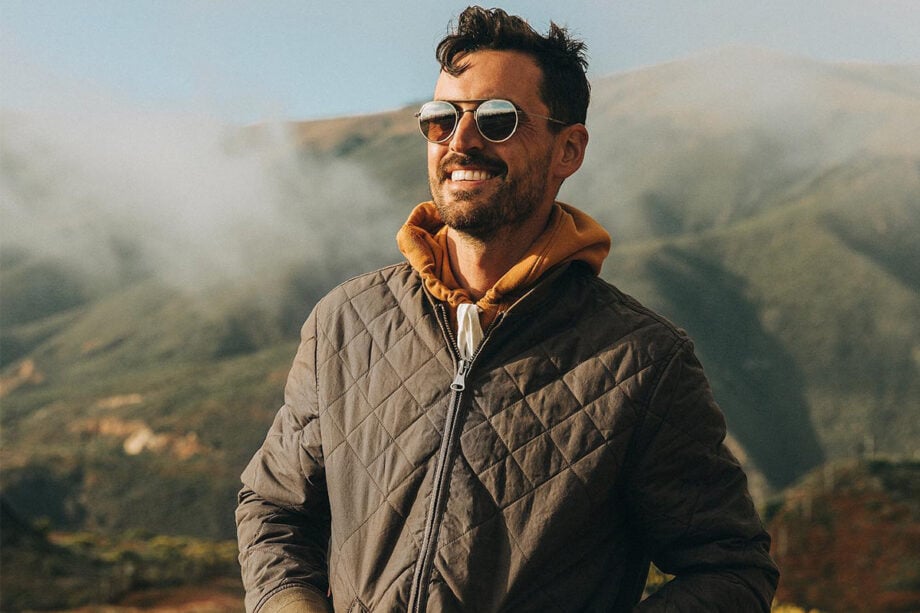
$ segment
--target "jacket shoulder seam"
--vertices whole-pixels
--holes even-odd
[[[667,331],[674,336],[677,343],[680,344],[689,339],[685,331],[667,318],[646,306],[634,297],[622,291],[619,287],[600,277],[593,276],[588,279],[588,283],[615,296],[618,304],[638,315],[642,315],[651,318],[661,325]]]

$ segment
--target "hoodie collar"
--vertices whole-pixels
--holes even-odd
[[[518,263],[511,267],[479,301],[474,301],[469,293],[459,285],[451,267],[447,246],[447,228],[441,220],[433,203],[429,201],[419,204],[413,211],[397,235],[398,246],[410,264],[420,275],[426,287],[435,298],[447,303],[455,313],[459,304],[473,302],[482,309],[484,326],[531,287],[548,271],[565,262],[580,261],[586,263],[596,275],[600,273],[603,262],[610,250],[610,236],[594,219],[574,207],[561,203],[554,204],[546,229],[533,243]]]

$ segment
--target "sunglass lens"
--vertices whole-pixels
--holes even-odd
[[[435,101],[427,103],[422,106],[418,115],[419,127],[425,138],[432,142],[439,143],[446,141],[451,137],[457,122],[457,111],[450,103]]]
[[[511,137],[516,129],[518,121],[518,115],[517,110],[511,102],[504,100],[494,99],[481,103],[476,112],[476,121],[481,134],[492,142],[502,142]]]

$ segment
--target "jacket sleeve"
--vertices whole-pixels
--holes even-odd
[[[310,315],[302,330],[301,342],[285,387],[285,402],[277,414],[263,444],[243,472],[236,517],[243,583],[246,591],[246,612],[283,611],[287,613],[303,613],[332,610],[325,596],[328,586],[326,557],[330,530],[329,506],[325,486],[323,459],[318,414],[318,399],[315,368],[316,336],[315,315]]]
[[[747,488],[747,479],[738,462],[724,444],[726,429],[724,418],[713,397],[701,365],[693,354],[692,343],[685,338],[678,346],[654,385],[645,420],[636,435],[629,489],[633,520],[640,526],[651,558],[660,569],[676,577],[637,606],[635,611],[647,612],[722,611],[769,611],[779,574],[769,554],[770,539],[755,509]]]

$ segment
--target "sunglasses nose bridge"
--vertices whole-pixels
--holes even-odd
[[[481,148],[484,138],[479,128],[476,117],[476,109],[467,109],[457,108],[457,121],[452,134],[448,142],[453,150],[460,151],[476,148]]]

